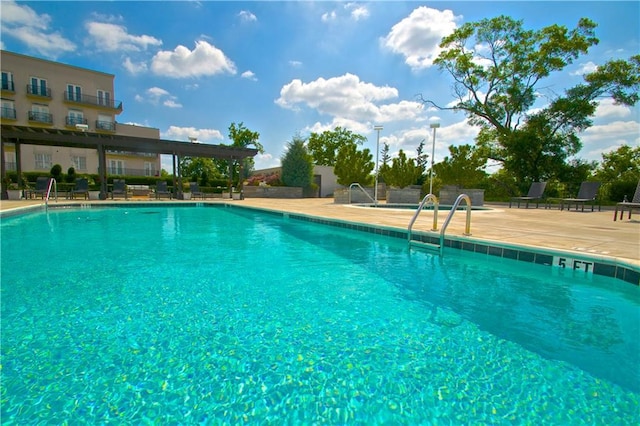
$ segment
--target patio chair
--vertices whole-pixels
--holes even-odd
[[[629,210],[628,218],[631,219],[632,209],[640,209],[640,180],[637,186],[633,197],[631,201],[625,201],[617,203],[616,206],[613,220],[616,221],[618,212],[620,209],[620,219],[622,221],[625,209]]]
[[[113,187],[111,193],[111,197],[113,201],[115,195],[124,196],[125,200],[129,199],[128,198],[128,194],[127,190],[126,181],[123,179],[114,179],[113,182]]]
[[[190,182],[190,190],[192,199],[198,198],[199,197],[204,200],[204,194],[201,190],[200,192],[197,182]]]
[[[509,204],[510,209],[512,205],[512,202],[517,201],[517,207],[520,208],[520,201],[526,201],[525,208],[528,208],[529,202],[536,201],[536,208],[538,208],[540,200],[543,200],[545,188],[548,182],[533,182],[530,187],[528,192],[526,196],[512,197]]]
[[[561,199],[561,210],[563,210],[565,202],[567,204],[567,208],[568,212],[571,208],[571,206],[574,202],[576,205],[576,212],[580,203],[582,206],[582,211],[584,211],[584,204],[591,202],[591,210],[593,213],[595,203],[598,197],[597,198],[598,191],[601,185],[601,182],[585,182],[587,181],[581,183],[580,189],[576,198],[565,198]],[[599,211],[601,211],[601,206],[598,199]]]
[[[75,187],[71,190],[69,195],[71,199],[75,199],[75,195],[78,194],[83,194],[85,198],[85,200],[89,198],[88,181],[86,178],[78,178],[75,183]]]
[[[170,197],[168,198],[172,200],[172,193],[168,190],[168,186],[166,181],[158,181],[156,187],[155,193],[156,197],[156,199],[160,199],[162,195]]]
[[[37,178],[35,186],[35,189],[31,190],[29,199],[33,196],[37,196],[40,195],[42,199],[44,199],[47,191],[48,189],[49,178],[47,177],[41,176]]]

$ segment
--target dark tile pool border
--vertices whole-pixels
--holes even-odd
[[[593,262],[593,274],[600,275],[621,280],[636,285],[640,285],[640,267],[618,261],[614,259],[604,259],[586,254],[539,248],[502,244],[483,240],[479,240],[469,237],[445,236],[444,243],[445,248],[469,251],[481,254],[543,265],[552,267],[554,256],[563,256]],[[330,226],[408,240],[408,232],[401,229],[321,217],[229,203],[209,203],[193,202],[189,203],[179,202],[147,203],[143,202],[137,203],[118,202],[105,204],[95,204],[88,203],[62,203],[49,206],[50,209],[116,208],[201,207],[231,208],[257,211],[279,217],[287,218]],[[0,218],[9,217],[44,210],[44,205],[36,205],[22,208],[18,208],[0,212]],[[421,242],[433,244],[439,244],[439,236],[431,235],[420,232],[413,232],[412,238]]]

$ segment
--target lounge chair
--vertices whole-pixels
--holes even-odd
[[[115,195],[124,196],[125,200],[129,199],[128,198],[128,194],[127,190],[126,181],[123,179],[114,179],[113,182],[113,187],[111,193],[111,197],[113,200]]]
[[[580,189],[576,198],[565,198],[561,199],[561,209],[562,211],[566,202],[568,212],[571,208],[571,204],[576,203],[576,212],[578,208],[578,204],[582,204],[582,211],[584,211],[584,204],[591,202],[591,211],[594,212],[594,207],[597,197],[598,191],[601,185],[601,182],[585,182],[587,181],[581,183]],[[601,211],[601,206],[599,201],[599,211]]]
[[[35,187],[36,188],[31,191],[30,192],[30,199],[32,196],[36,196],[40,195],[42,199],[44,199],[46,195],[48,188],[49,179],[51,179],[47,177],[41,176],[37,178]]]
[[[162,195],[167,196],[171,199],[172,199],[172,193],[168,190],[168,186],[166,181],[158,181],[156,187],[155,191],[156,199],[160,199]]]
[[[88,181],[86,178],[78,178],[75,183],[75,187],[71,190],[69,195],[71,199],[75,199],[75,195],[78,194],[83,194],[85,198],[85,200],[89,198]]]
[[[544,194],[545,189],[547,182],[533,182],[530,187],[528,192],[526,196],[512,197],[509,204],[510,209],[512,205],[512,202],[517,201],[517,206],[519,209],[521,200],[526,202],[525,208],[528,208],[529,202],[534,201],[536,202],[536,208],[538,208],[540,200],[543,200]]]
[[[640,209],[640,181],[639,181],[632,199],[631,202],[627,201],[620,202],[616,204],[613,221],[616,221],[618,212],[620,209],[620,219],[622,221],[625,209],[629,210],[628,218],[631,219],[632,209]]]
[[[192,199],[198,198],[199,197],[204,200],[204,194],[201,190],[200,192],[197,182],[190,182],[190,190]]]

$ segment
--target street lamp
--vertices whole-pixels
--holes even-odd
[[[378,168],[379,170],[378,162],[379,150],[380,132],[383,128],[383,126],[381,125],[377,125],[373,127],[377,132],[376,158],[375,182],[374,191],[374,204],[377,205],[378,201]]]
[[[431,159],[430,178],[430,188],[429,193],[432,194],[433,174],[434,159],[435,151],[435,149],[436,129],[440,127],[440,123],[432,123],[429,127],[433,129],[432,151]]]

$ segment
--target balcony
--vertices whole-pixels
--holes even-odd
[[[45,87],[30,85],[32,84],[28,84],[27,87],[27,94],[30,96],[45,98],[51,99],[51,89]]]
[[[12,81],[6,80],[8,81],[2,81],[2,83],[1,90],[7,92],[15,92],[14,82]]]
[[[122,102],[120,101],[107,99],[100,97],[82,94],[80,95],[66,91],[64,96],[65,102],[79,104],[95,106],[113,110],[122,111]]]
[[[53,118],[52,114],[43,112],[33,111],[29,111],[28,114],[28,120],[31,122],[35,122],[48,124],[52,124],[53,122]]]
[[[72,126],[72,127],[78,124],[82,124],[86,125],[88,123],[87,119],[79,117],[70,116],[66,116],[68,117],[65,117],[65,122],[66,126]]]
[[[96,130],[100,131],[115,132],[116,130],[116,123],[111,121],[104,121],[96,120],[95,125]]]
[[[1,118],[3,119],[16,120],[17,118],[16,112],[15,108],[3,107],[1,109]]]

